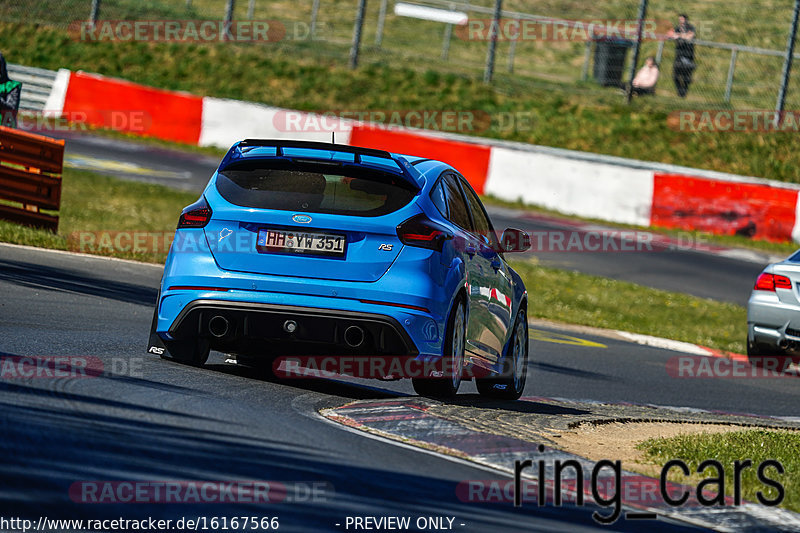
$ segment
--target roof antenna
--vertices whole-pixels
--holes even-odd
[[[332,144],[335,144],[335,131],[332,130],[331,132],[332,138]]]

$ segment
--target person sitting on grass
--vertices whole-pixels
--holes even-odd
[[[630,85],[625,86],[625,90],[631,92],[634,96],[643,95],[651,95],[655,94],[655,87],[658,81],[660,73],[655,58],[651,56],[646,59],[645,64],[637,73]]]

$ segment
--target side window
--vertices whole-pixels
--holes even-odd
[[[460,178],[461,184],[469,202],[469,206],[475,228],[475,233],[483,237],[486,242],[491,244],[495,241],[495,237],[493,233],[491,224],[481,204],[479,199],[472,189],[464,179]]]
[[[447,204],[443,183],[445,181],[442,179],[433,189],[431,192],[431,199],[434,204],[442,215],[446,218],[448,217]]]
[[[468,230],[472,229],[471,221],[469,215],[467,206],[462,195],[458,184],[454,175],[446,175],[443,180],[447,202],[449,216],[449,220],[461,227]]]

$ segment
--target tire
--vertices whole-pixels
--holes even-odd
[[[210,347],[207,340],[199,339],[192,339],[181,341],[165,341],[164,343],[167,349],[167,353],[162,354],[161,358],[192,366],[200,367],[204,365],[208,359],[210,352]]]
[[[503,369],[501,377],[476,379],[476,387],[481,395],[491,398],[506,400],[517,400],[522,394],[526,383],[529,345],[527,319],[525,310],[520,310],[517,315],[506,356],[503,362]]]
[[[443,363],[447,360],[448,364],[442,367],[446,370],[448,365],[452,371],[452,375],[444,378],[412,378],[413,389],[421,396],[436,398],[450,398],[456,394],[460,385],[464,360],[466,329],[465,307],[463,302],[460,298],[454,307],[448,320],[445,341]]]

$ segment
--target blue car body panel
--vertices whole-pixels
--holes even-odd
[[[332,144],[330,149],[270,145],[271,141],[260,141],[252,146],[246,141],[232,146],[201,195],[213,214],[205,227],[178,229],[166,262],[152,332],[165,342],[173,341],[178,323],[194,304],[263,306],[267,308],[299,308],[382,317],[401,330],[408,353],[420,359],[441,359],[448,318],[459,293],[464,297],[469,318],[480,331],[479,338],[468,339],[467,363],[491,372],[500,372],[514,321],[521,306],[527,306],[527,294],[522,280],[496,252],[483,245],[478,237],[449,220],[432,201],[431,192],[445,173],[457,176],[457,171],[446,163],[397,154],[364,153],[337,150]],[[361,216],[245,207],[231,203],[218,190],[219,173],[235,163],[284,160],[322,161],[376,170],[395,176],[413,191],[413,198],[401,208],[379,216]],[[266,227],[298,231],[312,231],[346,236],[344,257],[322,257],[261,252],[258,248],[259,230]],[[420,214],[442,227],[450,234],[441,251],[404,244],[398,235],[398,226]],[[477,244],[477,253],[469,254],[465,249]]]

